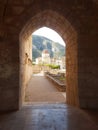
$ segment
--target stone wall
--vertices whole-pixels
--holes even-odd
[[[85,28],[85,27],[81,30],[84,31],[80,33],[82,34],[79,38],[79,45],[78,56],[79,60],[78,65],[78,75],[79,91],[79,95],[80,103],[82,108],[98,108],[98,35],[98,29],[97,31],[98,26],[97,19],[94,19],[91,21],[90,19],[90,23],[86,18],[89,29],[88,27],[86,31]],[[98,18],[97,15],[96,18]],[[92,21],[94,20],[96,21]]]
[[[15,110],[19,108],[19,54],[18,56],[19,52],[19,47],[17,43],[18,42],[13,41],[9,41],[8,40],[0,42],[0,111],[13,110],[11,109]]]
[[[25,90],[29,81],[30,80],[33,73],[32,68],[32,37],[30,36],[27,38],[26,39],[21,36],[20,37],[20,94],[21,92],[20,99],[22,100],[22,104],[24,102],[25,94]]]
[[[79,90],[78,86],[79,88],[78,83],[78,59],[79,61],[78,56],[78,43],[77,38],[75,35],[74,37],[75,33],[76,32],[73,32],[73,36],[72,36],[71,40],[69,37],[68,39],[66,47],[66,102],[71,105],[79,107],[80,106],[79,99]]]

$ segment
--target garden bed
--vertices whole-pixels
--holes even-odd
[[[56,84],[57,89],[62,92],[65,92],[66,90],[65,81],[65,77],[63,77],[63,76],[59,74],[57,75],[49,73],[47,73],[45,74],[47,78],[55,84]]]

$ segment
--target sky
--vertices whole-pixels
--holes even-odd
[[[43,36],[54,41],[55,42],[57,42],[65,46],[65,43],[61,37],[58,33],[51,29],[46,27],[43,27],[37,30],[32,34],[37,35]]]

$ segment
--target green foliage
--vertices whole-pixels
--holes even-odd
[[[37,57],[41,57],[41,53],[38,49],[34,49],[32,51],[33,59],[34,61]]]
[[[50,64],[48,66],[52,69],[60,69],[60,65],[56,65]]]
[[[65,77],[60,77],[61,82],[62,81],[65,81]]]

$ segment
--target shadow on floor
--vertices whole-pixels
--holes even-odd
[[[31,105],[28,105],[23,107],[20,111],[12,112],[5,114],[0,115],[0,130],[98,130],[98,128],[95,124],[86,113],[85,114],[82,110],[74,108],[64,104],[35,104]]]

